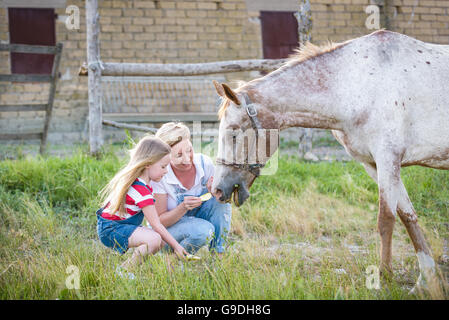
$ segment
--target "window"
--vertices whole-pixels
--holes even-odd
[[[279,59],[288,57],[299,45],[298,24],[293,12],[267,11],[261,11],[260,15],[262,31],[263,51],[263,55],[265,59]]]
[[[19,44],[42,45],[53,46],[56,44],[55,25],[55,14],[54,9],[40,8],[8,8],[10,44]],[[54,55],[49,54],[11,53],[11,74],[51,74]]]

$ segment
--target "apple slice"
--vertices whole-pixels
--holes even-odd
[[[211,193],[208,193],[201,195],[200,198],[203,202],[208,200],[212,198],[212,197]]]
[[[196,261],[201,259],[200,257],[195,255],[189,254],[187,256],[186,254],[186,259],[189,261]]]

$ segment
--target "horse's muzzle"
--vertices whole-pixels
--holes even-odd
[[[250,195],[247,187],[245,181],[240,183],[230,184],[229,185],[221,184],[218,185],[215,191],[216,197],[217,195],[217,200],[223,203],[226,202],[231,202],[231,197],[237,207],[238,206],[242,205]]]

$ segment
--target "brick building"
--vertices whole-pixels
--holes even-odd
[[[101,60],[109,62],[189,63],[244,59],[275,58],[284,56],[296,45],[297,29],[293,13],[299,8],[299,0],[158,0],[125,1],[121,0],[99,0],[99,7],[101,30]],[[47,44],[39,41],[63,42],[64,47],[60,68],[60,73],[49,134],[49,141],[67,143],[87,140],[87,77],[78,77],[78,71],[83,61],[86,61],[86,33],[84,0],[44,0],[40,1],[0,0],[0,43],[8,43],[19,36],[18,28],[27,28],[24,33],[32,36],[33,44]],[[313,20],[312,41],[319,44],[327,40],[342,41],[373,32],[367,27],[366,22],[371,13],[368,6],[375,5],[380,14],[380,27],[403,33],[424,41],[445,44],[449,44],[449,0],[310,0]],[[45,102],[47,98],[48,84],[0,83],[0,104],[21,104]],[[0,112],[0,134],[33,131],[42,127],[42,113],[37,112]],[[69,30],[66,25],[67,15],[66,8],[71,5],[78,6],[80,15],[80,29]],[[13,61],[8,52],[0,52],[0,74],[11,74]],[[258,76],[257,72],[241,74],[226,74],[226,80],[239,79],[247,80]],[[107,141],[120,136],[115,129],[105,129]],[[17,22],[25,13],[27,24]],[[49,14],[44,28],[43,11]]]

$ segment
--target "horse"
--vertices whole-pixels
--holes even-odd
[[[400,176],[401,167],[416,165],[445,170],[449,170],[449,45],[443,45],[427,43],[399,33],[385,30],[379,30],[369,34],[343,42],[317,46],[310,43],[300,47],[280,68],[264,76],[245,83],[234,90],[227,85],[213,81],[217,92],[222,98],[219,113],[219,132],[216,168],[212,189],[219,201],[230,201],[232,194],[236,205],[242,205],[249,195],[249,189],[266,163],[264,159],[250,163],[235,163],[235,154],[225,150],[250,150],[230,145],[236,141],[226,138],[226,132],[243,131],[254,131],[262,137],[265,129],[280,131],[290,127],[330,129],[335,138],[352,158],[361,163],[368,174],[378,184],[379,206],[377,223],[380,236],[380,275],[392,275],[392,235],[397,214],[404,225],[413,244],[421,271],[416,286],[426,286],[425,276],[435,275],[435,263],[429,246],[418,223],[417,215]],[[267,159],[276,151],[268,150]]]

